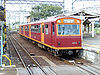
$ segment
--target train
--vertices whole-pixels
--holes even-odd
[[[19,28],[19,33],[18,31],[19,35],[20,35],[29,39],[34,43],[35,43],[40,47],[45,49],[49,52],[56,56],[61,56],[66,54],[67,55],[81,56],[82,55],[83,47],[82,49],[82,44],[81,33],[82,35],[81,26],[81,20],[76,18],[64,16],[54,16],[56,17],[52,17],[45,19],[34,22],[29,23],[20,25]]]

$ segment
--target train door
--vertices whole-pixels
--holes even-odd
[[[19,33],[21,33],[21,26],[19,26]]]
[[[23,26],[21,26],[21,34],[23,34]]]
[[[25,25],[23,25],[23,35],[25,35]]]
[[[41,26],[41,42],[45,43],[44,42],[44,23],[42,23]]]
[[[29,36],[31,39],[31,24],[29,24]]]
[[[53,21],[51,24],[51,40],[52,46],[54,46],[55,40],[55,26]]]

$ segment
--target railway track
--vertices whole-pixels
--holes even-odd
[[[82,70],[88,73],[88,75],[100,75],[100,68],[93,66],[95,65],[89,64],[85,64],[82,62],[80,62],[80,58],[76,63],[76,60],[73,60],[69,61],[65,59],[63,59],[65,62],[66,63],[73,65]],[[78,61],[79,61],[79,62],[78,63]],[[99,66],[100,66],[100,65],[99,64]]]
[[[69,61],[65,59],[61,58],[58,58],[64,61],[65,63],[76,66],[77,68],[82,70],[83,71],[87,73],[87,75],[100,75],[100,71],[99,73],[100,69],[100,68],[98,68],[94,66],[90,65],[92,64],[87,64],[83,62],[80,61],[82,60],[75,61],[77,60],[73,60]],[[29,67],[30,69],[29,70],[33,68]],[[54,75],[57,75],[55,72]],[[31,55],[31,57],[32,57],[32,56]]]
[[[23,46],[12,36],[11,35],[10,40],[13,46],[16,51],[16,52],[18,55],[18,56],[20,59],[22,63],[22,64],[27,71],[28,75],[34,75],[34,74],[31,68],[34,64],[45,74],[42,75],[50,75],[42,68],[44,67],[40,66],[40,64],[32,57],[31,56]]]
[[[87,64],[81,65],[76,64],[76,66],[84,70],[90,74],[91,75],[100,75],[100,69],[98,69],[90,65],[85,65]]]

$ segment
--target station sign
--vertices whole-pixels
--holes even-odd
[[[64,23],[74,23],[74,20],[72,19],[64,19]]]

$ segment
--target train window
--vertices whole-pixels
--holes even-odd
[[[75,35],[80,34],[80,32],[79,25],[58,25],[58,34],[61,35]]]
[[[52,31],[54,35],[54,30],[55,32],[54,27],[54,23],[52,23]]]
[[[45,34],[48,34],[48,25],[46,23],[45,28]]]
[[[38,33],[38,25],[36,25],[35,32]]]
[[[27,29],[29,32],[29,25]]]
[[[21,26],[21,31],[23,31],[23,26]]]
[[[25,31],[27,31],[27,26],[25,26]]]
[[[39,34],[41,29],[39,28],[41,28],[40,25],[38,26],[39,32]]]
[[[31,32],[34,32],[34,26],[31,26]]]
[[[29,27],[28,25],[27,31],[29,31]]]
[[[36,28],[38,28],[38,25],[36,25]]]
[[[33,27],[36,28],[36,26]]]
[[[42,33],[44,33],[44,25],[42,25]]]
[[[31,26],[31,31],[34,32],[38,33],[38,25],[34,25],[36,26]]]

